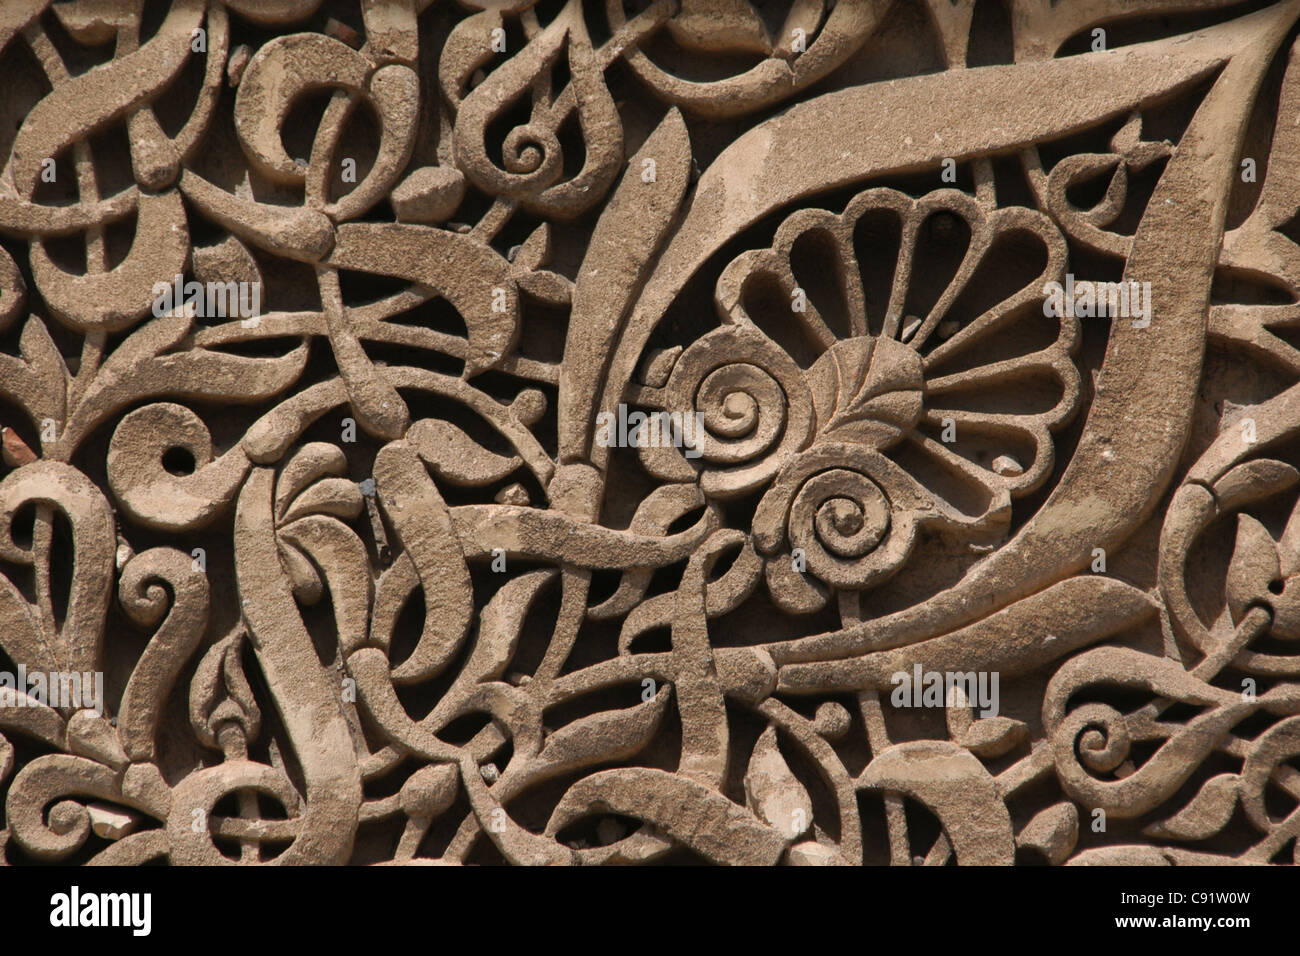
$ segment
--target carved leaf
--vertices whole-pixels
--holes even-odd
[[[1036,814],[1018,835],[1016,839],[1017,846],[1032,848],[1041,852],[1052,865],[1059,865],[1072,853],[1077,842],[1079,818],[1078,811],[1072,803],[1063,802],[1054,805]]]
[[[240,661],[245,633],[240,631],[213,645],[200,661],[190,688],[189,709],[190,723],[199,739],[209,747],[219,747],[218,737],[223,723],[235,723],[241,728],[246,742],[255,739],[260,727],[260,711]]]
[[[1234,774],[1221,774],[1207,780],[1194,798],[1173,817],[1148,827],[1143,832],[1149,836],[1161,838],[1191,841],[1205,839],[1218,832],[1228,823],[1236,807],[1241,778]]]
[[[791,840],[795,840],[812,827],[812,804],[808,792],[793,774],[780,751],[775,727],[769,726],[759,738],[751,755],[744,779],[747,806],[761,819]]]
[[[863,337],[839,342],[820,357],[807,373],[817,415],[817,430],[822,440],[859,442],[877,447],[890,444],[915,423],[921,412],[923,383],[920,358],[914,350],[892,339]]]
[[[544,586],[555,578],[557,572],[550,570],[541,570],[527,573],[508,582],[490,600],[480,616],[478,634],[472,652],[462,671],[461,680],[470,683],[499,678],[505,671],[514,656],[528,611]]]
[[[493,453],[475,441],[460,428],[449,422],[431,419],[424,419],[413,424],[406,435],[407,439],[436,474],[457,485],[468,486],[483,486],[500,481],[521,465],[521,459],[516,455],[506,456]]]
[[[664,684],[651,699],[629,708],[603,712],[578,719],[549,735],[535,760],[535,771],[549,775],[565,772],[600,762],[624,759],[643,748],[657,730],[672,692],[671,684]]]
[[[1258,520],[1244,513],[1238,515],[1237,534],[1225,582],[1226,595],[1234,620],[1240,621],[1251,604],[1265,598],[1270,584],[1280,577],[1280,565],[1276,545],[1269,533]]]
[[[728,865],[774,865],[786,847],[784,837],[748,812],[713,790],[691,780],[664,771],[645,768],[621,768],[592,774],[570,788],[551,816],[545,831],[551,835],[595,809],[636,817],[655,826],[709,860]]]

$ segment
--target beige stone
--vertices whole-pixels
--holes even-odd
[[[0,863],[396,864],[1095,865],[1295,863],[1300,790],[1300,316],[1300,64],[1293,41],[1300,0],[1248,7],[1224,0],[1006,0],[1004,22],[969,0],[667,0],[650,4],[509,2],[178,0],[146,28],[137,4],[0,4],[0,237],[0,649],[37,682],[0,695]]]

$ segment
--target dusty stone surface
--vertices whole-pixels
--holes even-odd
[[[144,16],[129,2],[15,0],[0,8],[0,862],[37,863],[996,865],[1295,863],[1300,828],[1300,453],[1300,0],[993,0],[677,0],[431,3],[427,0],[178,0]]]

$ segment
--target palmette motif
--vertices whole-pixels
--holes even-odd
[[[0,678],[0,857],[7,863],[1295,863],[1300,837],[1300,0],[176,0],[170,4],[9,2],[0,10],[0,675],[85,675],[96,701]],[[675,440],[607,423],[690,421]],[[1053,309],[1053,289],[1099,291],[1080,307]]]

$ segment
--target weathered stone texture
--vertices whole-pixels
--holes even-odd
[[[1300,3],[1215,0],[323,0],[4,0],[0,29],[0,860],[67,863],[970,864],[1292,863],[1300,850],[1300,66],[1294,57]]]

